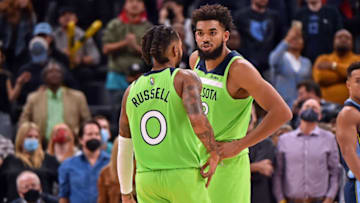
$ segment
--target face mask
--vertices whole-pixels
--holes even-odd
[[[92,140],[88,140],[86,143],[86,148],[90,150],[92,152],[96,151],[101,145],[101,142],[97,139],[90,139]]]
[[[317,122],[318,120],[319,114],[316,112],[311,108],[305,110],[300,114],[300,118],[305,121],[310,122]]]
[[[26,138],[24,142],[24,146],[23,146],[26,151],[31,152],[35,151],[38,147],[39,143],[38,144],[38,139],[34,138]]]
[[[40,194],[38,190],[30,189],[32,190],[27,191],[24,195],[24,199],[28,202],[35,202],[40,198]]]
[[[108,140],[110,136],[108,132],[109,131],[105,129],[101,129],[102,143],[106,143]]]

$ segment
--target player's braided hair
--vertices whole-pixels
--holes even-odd
[[[173,28],[167,26],[161,25],[157,26],[154,26],[148,30],[145,34],[142,39],[142,56],[145,61],[148,65],[152,65],[152,58],[154,58],[158,63],[163,64],[169,61],[169,60],[166,56],[166,50],[170,43],[174,41],[175,40],[179,40],[178,34],[176,32]]]
[[[230,12],[228,8],[223,6],[219,4],[216,4],[212,5],[206,5],[202,6],[198,9],[195,10],[192,14],[192,23],[195,28],[198,21],[214,20],[219,21],[220,24],[224,27],[226,31],[230,31],[233,29],[235,29],[235,25],[233,24],[233,20]]]

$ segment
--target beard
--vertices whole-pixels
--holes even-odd
[[[204,52],[199,48],[198,47],[198,51],[200,59],[205,60],[214,60],[221,56],[223,49],[224,44],[222,41],[221,44],[211,52]]]
[[[351,50],[350,49],[348,46],[340,45],[341,46],[337,46],[335,49],[337,53],[338,52],[339,55],[344,55]]]

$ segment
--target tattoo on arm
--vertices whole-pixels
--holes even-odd
[[[201,82],[198,77],[192,75],[191,79],[184,81],[183,86],[182,97],[185,108],[189,117],[195,133],[206,148],[208,152],[212,152],[212,151],[216,150],[216,144],[213,130],[209,122],[204,114],[202,109],[202,105],[200,96],[201,90]]]

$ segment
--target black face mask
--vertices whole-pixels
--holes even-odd
[[[92,140],[88,140],[86,143],[86,148],[90,150],[92,152],[96,151],[101,145],[101,142],[97,139],[90,139]]]
[[[37,190],[32,189],[28,191],[24,194],[24,199],[28,202],[36,202],[40,197],[40,192]]]
[[[310,108],[305,110],[300,114],[300,118],[305,121],[308,122],[316,122],[318,121],[318,117],[319,117],[318,113],[313,110],[313,109]]]

